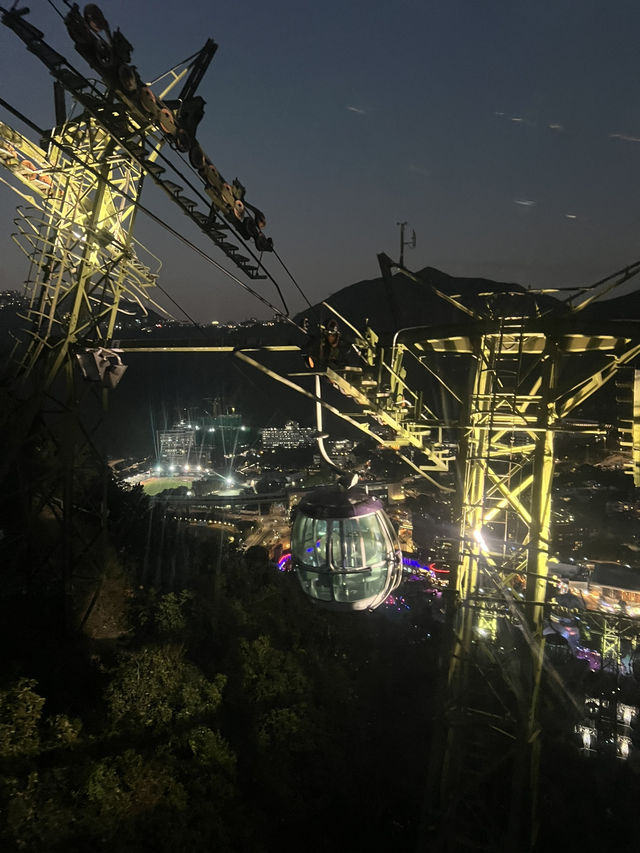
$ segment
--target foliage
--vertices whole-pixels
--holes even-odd
[[[127,749],[120,755],[98,761],[92,767],[85,784],[79,793],[85,807],[93,811],[92,822],[101,827],[102,831],[111,834],[116,833],[123,821],[151,811],[159,806],[183,812],[187,805],[187,795],[183,786],[171,773],[171,762],[165,761],[163,755],[147,758],[132,749]]]
[[[188,607],[193,598],[193,593],[188,590],[183,590],[178,593],[172,592],[164,594],[158,594],[152,589],[138,608],[138,621],[141,626],[147,626],[152,634],[167,637],[173,636],[177,637],[183,635],[187,628],[188,622]]]
[[[62,714],[56,714],[47,718],[45,722],[46,730],[46,741],[52,746],[68,748],[78,745],[82,728],[82,722],[77,719],[73,720]]]
[[[156,647],[147,647],[127,653],[114,671],[105,696],[108,709],[110,727],[113,731],[140,730],[156,730],[172,725],[178,725],[197,719],[206,719],[214,715],[220,704],[226,679],[224,675],[217,675],[213,682],[208,681],[194,665],[185,660],[183,650],[174,644]]]
[[[36,683],[34,679],[21,678],[16,682],[0,692],[0,758],[21,757],[36,753],[40,747],[40,721],[45,700],[35,692]]]
[[[261,704],[280,699],[298,696],[304,693],[309,686],[301,667],[298,656],[293,653],[273,648],[269,637],[263,635],[252,641],[240,640],[240,650],[242,683],[247,692],[249,701]]]
[[[327,827],[322,817],[335,810],[335,803],[348,800],[355,811],[368,806],[372,788],[382,791],[391,772],[386,749],[388,715],[384,709],[391,666],[382,678],[374,653],[381,621],[339,619],[309,607],[293,577],[276,572],[258,548],[243,558],[237,551],[212,552],[213,541],[199,563],[201,568],[193,588],[168,590],[138,589],[133,630],[113,644],[89,647],[99,676],[84,699],[82,685],[68,696],[54,678],[47,681],[47,694],[29,677],[5,688],[0,700],[0,760],[7,760],[0,796],[0,811],[7,817],[0,829],[0,846],[3,851],[27,850],[31,853],[83,853],[88,849],[122,853],[151,849],[158,853],[180,850],[243,850],[258,853],[285,847],[311,823],[323,825],[323,839],[309,839],[307,849],[341,849],[354,828],[336,821]],[[383,825],[388,803],[358,831],[358,844],[375,843]],[[396,801],[404,796],[416,778],[404,770],[405,784],[394,783]],[[400,679],[390,695],[396,704],[409,685]],[[420,691],[414,687],[406,704],[420,705]],[[66,715],[72,694],[78,719]]]

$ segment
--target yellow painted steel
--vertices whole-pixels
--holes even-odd
[[[628,449],[630,456],[629,462],[625,464],[625,468],[631,473],[634,483],[636,487],[640,486],[640,370],[633,370],[631,416],[627,426],[624,420],[621,425],[621,433],[626,434],[626,438],[620,441],[621,447]]]
[[[459,299],[431,287],[432,294],[463,314],[465,327],[445,333],[429,328],[410,342],[396,335],[388,360],[371,328],[362,334],[352,325],[363,368],[352,370],[329,367],[322,371],[329,382],[360,409],[351,416],[321,400],[324,406],[380,443],[396,451],[414,472],[430,480],[449,471],[450,455],[442,446],[444,424],[409,386],[405,358],[413,356],[461,408],[458,463],[459,559],[451,578],[457,606],[452,612],[453,645],[449,661],[442,754],[433,790],[443,827],[434,849],[472,849],[474,828],[469,805],[490,773],[509,764],[512,800],[503,849],[524,850],[535,841],[539,750],[538,702],[543,666],[545,605],[548,569],[555,428],[640,353],[636,333],[600,334],[563,326],[563,317],[545,329],[529,295],[521,295],[522,311],[472,310]],[[117,348],[117,315],[125,300],[142,307],[150,305],[157,272],[132,237],[143,168],[95,118],[84,117],[56,128],[46,151],[0,123],[0,161],[29,207],[22,209],[15,238],[32,263],[27,285],[29,327],[21,364],[24,377],[43,367],[38,386],[44,391],[63,369],[70,375],[73,351],[102,344]],[[314,395],[263,365],[247,353],[298,349],[294,347],[234,348],[181,344],[151,347],[121,346],[121,351],[228,352],[315,401]],[[455,380],[426,361],[432,353],[466,360],[470,381],[467,391],[455,390]],[[604,355],[605,363],[581,369],[567,386],[559,384],[559,361],[587,353]],[[640,482],[640,381],[636,372],[631,444],[634,476]],[[602,632],[602,658],[620,660],[619,624],[605,622]],[[599,291],[591,288],[573,310],[574,315],[597,297]],[[373,421],[386,430],[384,437],[370,428]],[[454,847],[449,841],[463,838],[468,847]]]
[[[620,664],[621,656],[621,635],[618,625],[615,620],[604,618],[602,622],[602,636],[601,649],[602,665],[611,671],[617,673]]]
[[[134,303],[146,312],[148,305],[163,311],[151,298],[160,264],[133,240],[136,205],[142,178],[141,169],[117,147],[110,136],[92,118],[68,122],[53,132],[49,150],[45,152],[5,125],[0,128],[0,145],[7,154],[2,162],[14,178],[37,194],[32,207],[20,207],[14,240],[29,258],[31,266],[26,285],[28,327],[26,344],[20,353],[22,375],[29,376],[36,364],[47,362],[41,382],[45,388],[51,383],[75,347],[92,346],[95,341],[113,338],[122,302]],[[153,271],[141,258],[154,263]],[[35,168],[24,166],[28,157]]]

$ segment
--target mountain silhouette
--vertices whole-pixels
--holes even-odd
[[[109,409],[104,419],[106,452],[118,456],[152,454],[154,430],[170,427],[186,410],[205,411],[211,398],[222,399],[227,407],[242,413],[246,423],[254,427],[281,425],[292,418],[307,426],[314,423],[313,403],[230,356],[195,353],[126,354],[128,369],[123,381],[110,396]],[[293,318],[300,327],[306,317],[312,326],[336,317],[322,302],[328,303],[353,326],[363,332],[367,323],[386,346],[398,330],[426,326],[464,325],[471,319],[445,298],[458,298],[467,308],[485,313],[488,309],[497,317],[526,300],[543,312],[564,313],[561,301],[548,294],[533,294],[520,285],[481,278],[454,277],[428,266],[409,277],[398,272],[386,279],[382,276],[350,284]],[[144,340],[168,346],[173,341],[225,344],[238,348],[280,344],[306,345],[307,337],[291,323],[262,324],[249,321],[234,328],[197,328],[179,325],[145,328]],[[624,296],[597,301],[577,314],[578,324],[596,329],[605,323],[640,321],[640,290]],[[292,352],[275,356],[260,354],[258,359],[283,375],[303,372],[303,359]],[[25,326],[15,306],[0,307],[0,326],[5,360],[13,332]],[[130,327],[119,333],[124,340],[141,336],[133,317]],[[346,340],[353,336],[348,327],[338,322]]]
[[[358,282],[343,288],[330,296],[325,300],[348,321],[361,331],[367,324],[384,339],[391,336],[401,329],[410,327],[448,324],[461,322],[468,316],[438,295],[438,291],[450,297],[456,297],[471,310],[483,310],[487,300],[487,294],[494,294],[506,297],[510,294],[527,295],[528,291],[520,285],[513,283],[497,282],[482,278],[453,277],[430,266],[413,273],[415,280],[398,271],[386,280],[382,276]],[[300,324],[305,316],[312,321],[324,322],[333,315],[321,302],[306,311],[301,313],[295,318]],[[561,304],[551,296],[544,294],[535,297],[538,304],[546,310]]]

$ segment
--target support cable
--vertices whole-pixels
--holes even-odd
[[[232,223],[224,222],[220,221],[220,224],[226,226],[242,244],[244,248],[255,262],[258,268],[262,269],[266,276],[273,284],[282,302],[284,310],[284,314],[276,309],[272,309],[278,314],[284,316],[288,315],[288,306],[278,283],[262,262],[261,257],[258,257],[250,247],[243,236],[237,230]],[[178,175],[208,207],[210,203],[209,200],[204,198],[201,191],[193,185],[191,181],[183,175],[171,161],[161,154],[159,149],[164,140],[160,139],[160,144],[155,147],[156,154],[171,170],[174,174]],[[118,145],[122,145],[120,140],[107,125],[104,125],[100,117],[96,115],[92,107],[85,103],[83,103],[84,108],[101,124]],[[87,82],[96,97],[103,99],[105,94],[97,87],[94,82],[87,80]],[[65,64],[68,69],[79,77],[85,79],[67,60],[63,58]],[[156,178],[157,183],[161,186],[163,186],[162,180]],[[63,0],[69,8],[72,4],[67,0]],[[61,12],[54,6],[55,11],[64,18]],[[132,156],[131,152],[126,150],[126,146],[123,146],[129,155]],[[52,0],[47,1],[53,4]],[[140,164],[143,168],[145,164]]]
[[[595,300],[610,292],[636,275],[640,270],[640,261],[636,261],[590,285],[582,287],[575,293],[563,300],[573,313],[580,311]],[[594,291],[604,285],[608,285],[600,292],[594,293],[576,305],[572,304],[578,298]]]
[[[284,316],[288,316],[288,306],[278,283],[262,261],[262,254],[259,256],[231,222],[227,221],[220,223],[227,226],[237,240],[241,242],[244,248],[275,287],[284,307]],[[193,184],[189,177],[179,170],[176,165],[163,154],[160,149],[156,148],[157,157],[172,171],[174,175],[186,184],[189,188],[204,204],[209,206],[211,203],[202,190]],[[275,251],[274,252],[298,289],[301,290]],[[186,166],[187,162],[184,156],[176,152]],[[106,128],[112,137],[118,141],[116,137]]]
[[[64,22],[64,15],[57,7],[53,1],[54,0],[47,0],[48,3],[52,8],[60,17]],[[14,5],[14,6],[17,5],[17,1]]]
[[[298,283],[293,275],[290,271],[277,251],[274,249],[273,253],[282,266],[285,271],[300,294],[307,304],[310,309],[315,310],[314,307]]]
[[[244,290],[276,314],[284,319],[300,331],[304,331],[298,324],[269,301],[227,269],[189,239],[167,223],[140,202],[107,180],[106,184],[134,205],[142,212],[205,260],[233,281]],[[17,109],[0,97],[0,105],[6,109],[37,133],[45,136],[45,131],[29,119]],[[66,155],[75,160],[100,180],[104,180],[100,174],[81,160],[78,156],[61,144],[52,139],[51,143],[64,150]],[[188,317],[190,316],[172,299],[175,305]],[[160,287],[161,292],[166,292]],[[196,324],[197,328],[203,328]]]

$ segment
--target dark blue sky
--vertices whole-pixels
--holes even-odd
[[[202,0],[152,4],[106,0],[100,6],[114,29],[118,25],[134,46],[134,60],[143,78],[150,79],[200,48],[210,35],[220,46],[199,91],[208,103],[197,137],[225,178],[238,177],[247,188],[247,199],[264,210],[276,248],[312,303],[355,281],[378,275],[377,252],[398,256],[399,220],[407,220],[417,233],[418,246],[404,256],[409,267],[433,266],[453,275],[479,276],[547,288],[590,283],[640,257],[640,201],[637,190],[640,161],[640,50],[640,3],[624,0],[370,0],[206,2]],[[162,285],[199,321],[268,317],[269,312],[153,224],[141,217],[137,237],[163,259]],[[52,119],[51,85],[46,71],[7,28],[0,30],[1,94],[42,126]],[[16,197],[0,184],[1,256],[0,288],[19,286],[26,272],[25,260],[9,240]],[[44,0],[33,0],[30,19],[73,64],[86,71],[60,19]],[[152,187],[143,201],[235,272],[230,262]],[[282,284],[293,312],[305,307],[277,262],[269,266]],[[258,285],[272,302],[278,299],[269,285]],[[0,109],[0,119],[24,129]]]

